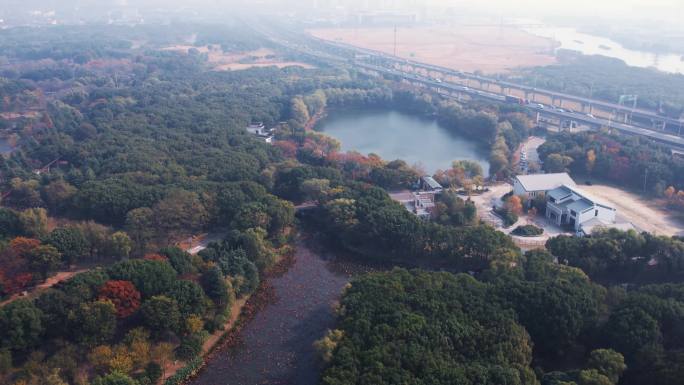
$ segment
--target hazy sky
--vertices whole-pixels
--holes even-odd
[[[638,19],[643,18],[660,18],[672,20],[681,17],[684,13],[684,0],[482,0],[478,1],[468,0],[428,0],[431,4],[453,5],[476,8],[494,13],[510,13],[518,15],[531,14],[541,14],[558,17],[564,15],[609,18],[617,17]]]
[[[219,7],[227,10],[246,7],[255,8],[265,8],[298,9],[305,8],[315,3],[324,4],[343,4],[361,8],[369,5],[374,8],[401,8],[410,7],[423,9],[430,6],[461,8],[465,11],[470,10],[479,10],[496,17],[534,17],[547,16],[556,18],[569,17],[581,17],[586,22],[591,22],[592,18],[611,19],[616,18],[640,20],[646,19],[657,21],[679,22],[679,18],[684,14],[684,0],[0,0],[0,2],[14,7],[33,8],[37,6],[54,7],[69,7],[77,4],[83,6],[125,4],[135,7],[149,5],[161,8],[168,7],[187,6],[191,8],[208,8]],[[268,6],[276,3],[277,7]]]

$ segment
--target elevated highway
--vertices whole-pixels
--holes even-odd
[[[342,52],[353,53],[364,61],[384,67],[397,69],[407,72],[421,75],[435,79],[456,83],[480,90],[505,95],[513,95],[527,100],[598,117],[640,127],[679,134],[684,124],[683,120],[661,115],[653,111],[631,107],[605,101],[572,95],[510,82],[493,78],[400,58],[378,51],[353,46],[345,43],[330,41],[314,37],[310,38],[316,41],[336,48]]]
[[[394,57],[383,53],[282,30],[276,32],[255,26],[256,31],[265,35],[274,42],[286,48],[311,58],[343,65],[352,66],[358,69],[431,89],[447,97],[478,99],[502,102],[506,102],[506,90],[518,89],[528,92],[553,96],[558,103],[553,102],[549,105],[535,99],[511,94],[532,102],[523,106],[536,114],[538,120],[556,120],[559,127],[576,125],[583,125],[593,129],[605,128],[617,130],[625,134],[643,136],[678,150],[684,150],[684,138],[667,129],[669,124],[676,125],[676,132],[681,133],[683,121],[662,117],[650,111],[629,109],[624,106],[550,91],[537,89],[494,79]],[[650,119],[664,122],[661,130],[635,125],[631,120],[634,114],[640,114]],[[590,108],[589,112],[572,110],[563,108],[563,100],[584,103]],[[458,80],[476,80],[483,84],[497,84],[499,90],[477,88]],[[607,116],[598,113],[593,114],[602,107],[615,111]],[[411,66],[413,70],[407,69],[406,65]]]
[[[531,103],[523,106],[527,109],[537,113],[537,117],[551,117],[557,119],[561,129],[565,126],[572,126],[573,122],[584,125],[593,129],[604,127],[617,130],[629,135],[636,135],[643,136],[678,149],[684,149],[684,138],[669,133],[656,131],[631,125],[608,119],[593,117],[583,114],[545,106],[539,104]],[[466,95],[470,98],[502,102],[506,101],[505,96],[489,92],[474,89],[457,84],[427,78],[413,74],[360,62],[356,62],[355,65],[368,71],[398,77],[413,84],[428,87],[446,96],[458,98],[459,94]]]

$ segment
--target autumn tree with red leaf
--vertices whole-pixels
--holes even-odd
[[[41,244],[39,240],[25,237],[16,237],[10,241],[9,247],[0,254],[0,289],[0,293],[5,295],[18,292],[30,285],[33,281],[33,276],[29,271],[27,256]]]
[[[132,282],[120,280],[109,280],[99,289],[99,300],[109,300],[114,304],[119,318],[124,318],[131,315],[140,307],[141,301],[141,295]]]
[[[159,254],[152,253],[148,253],[142,258],[146,260],[163,261],[167,261],[168,259],[168,258]]]

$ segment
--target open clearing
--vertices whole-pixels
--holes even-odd
[[[649,201],[637,195],[618,188],[599,184],[587,185],[578,186],[582,189],[597,197],[612,203],[617,209],[618,222],[630,222],[639,230],[661,235],[673,236],[674,235],[684,235],[684,224],[671,216],[669,212],[665,209],[656,205],[653,201]]]
[[[201,53],[207,54],[208,62],[212,65],[214,70],[222,71],[231,70],[241,70],[250,68],[275,66],[281,68],[292,66],[297,66],[309,69],[314,68],[312,65],[300,62],[285,60],[272,50],[265,48],[261,48],[257,50],[244,52],[223,52],[220,46],[212,45],[197,47],[189,45],[178,45],[165,48],[162,50],[188,53],[191,49],[195,49]]]
[[[540,66],[552,64],[556,61],[553,55],[554,42],[549,39],[538,37],[514,27],[484,26],[441,26],[437,27],[407,27],[397,28],[397,56],[418,61],[464,71],[472,72],[478,70],[486,74],[508,72],[519,67]],[[345,43],[390,54],[394,54],[394,28],[326,28],[308,30],[312,35],[323,39]]]

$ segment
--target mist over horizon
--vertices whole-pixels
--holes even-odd
[[[619,1],[611,0],[598,2],[587,0],[549,2],[538,0],[524,0],[513,3],[505,0],[488,0],[476,2],[464,0],[430,0],[426,1],[408,0],[261,0],[247,2],[236,0],[198,0],[194,1],[182,0],[75,0],[71,1],[59,0],[6,0],[0,13],[45,12],[97,11],[104,12],[123,9],[136,10],[157,10],[174,11],[183,9],[187,11],[208,12],[222,11],[228,13],[238,11],[247,11],[257,13],[297,12],[302,10],[313,11],[366,12],[394,11],[426,13],[448,10],[457,10],[466,14],[474,14],[489,15],[496,18],[505,17],[534,17],[554,20],[579,18],[621,20],[638,20],[655,19],[661,22],[677,21],[679,2],[675,0],[656,0],[647,2],[636,0]]]

